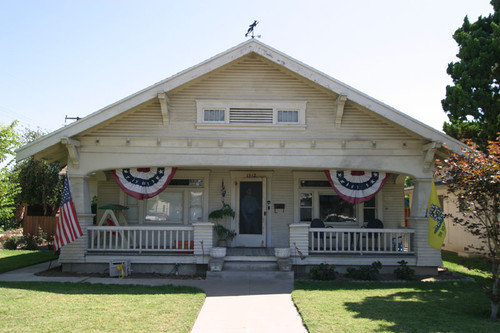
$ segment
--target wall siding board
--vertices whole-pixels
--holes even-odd
[[[243,135],[241,131],[204,131],[195,129],[196,115],[196,99],[261,100],[307,100],[306,118],[307,127],[305,131],[296,133],[295,137],[309,137],[313,132],[316,137],[368,138],[372,140],[379,139],[404,139],[416,138],[397,125],[392,123],[373,113],[366,111],[350,101],[346,101],[341,128],[335,128],[336,95],[269,62],[260,56],[250,55],[216,70],[190,83],[168,92],[169,125],[163,126],[159,100],[155,99],[91,129],[83,134],[89,136],[156,136],[160,137],[171,136],[204,136],[231,137]],[[272,129],[265,134],[271,137],[278,137],[283,135],[282,131]]]

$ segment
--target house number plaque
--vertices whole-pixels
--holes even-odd
[[[246,179],[247,178],[257,178],[257,174],[255,173],[247,173]]]

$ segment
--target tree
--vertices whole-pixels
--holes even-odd
[[[497,132],[500,128],[500,97],[499,93],[500,85],[500,0],[491,0],[495,12],[486,17],[480,16],[476,22],[470,24],[467,15],[461,28],[457,29],[453,36],[459,47],[457,57],[461,60],[449,64],[447,70],[455,85],[446,87],[446,98],[442,100],[442,106],[450,122],[445,122],[443,126],[445,133],[460,140],[471,139],[478,144],[481,149],[485,150],[488,140],[495,140]]]
[[[470,140],[467,141],[468,148],[464,150],[463,155],[452,154],[450,158],[438,164],[438,173],[447,185],[448,191],[456,196],[462,216],[454,216],[454,221],[465,226],[467,230],[483,239],[491,264],[492,279],[491,284],[483,286],[485,292],[491,300],[491,319],[496,321],[500,302],[500,192],[500,132],[496,141],[489,141],[486,154],[479,150],[477,145]]]
[[[17,121],[14,121],[8,126],[0,124],[0,162],[3,165],[0,170],[0,227],[8,227],[10,219],[14,216],[15,203],[14,199],[19,191],[19,188],[14,175],[10,167],[10,162],[7,160],[15,155],[14,150],[19,146],[21,141],[15,128],[17,125]]]
[[[14,150],[19,146],[21,142],[18,134],[15,128],[17,125],[17,121],[15,121],[10,124],[12,125],[7,126],[0,124],[0,163],[6,162],[8,158],[14,156],[15,154]]]
[[[63,179],[59,177],[59,173],[62,169],[58,163],[49,163],[43,160],[36,160],[31,157],[15,165],[18,172],[18,179],[21,189],[16,200],[18,203],[27,204],[36,215],[50,216],[56,214],[60,201],[63,184]],[[25,129],[22,137],[25,144],[35,140],[46,134],[41,129],[33,130]]]

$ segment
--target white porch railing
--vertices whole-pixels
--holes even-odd
[[[309,248],[308,246],[309,253],[320,253],[324,254],[339,253],[376,254],[408,254],[413,253],[412,242],[412,235],[415,231],[411,229],[391,229],[329,228],[309,228],[308,236]]]
[[[160,226],[91,226],[87,228],[88,232],[88,252],[99,251],[99,252],[106,251],[114,252],[118,251],[127,252],[163,252],[182,253],[193,254],[194,244],[193,227],[181,226],[174,226],[170,227]]]

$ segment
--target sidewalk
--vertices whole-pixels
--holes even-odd
[[[293,303],[290,294],[293,289],[293,282],[288,282],[276,280],[256,279],[249,278],[237,280],[211,281],[203,280],[189,280],[154,278],[149,279],[139,278],[127,278],[123,279],[81,276],[77,277],[58,277],[36,276],[35,273],[49,269],[49,263],[42,263],[13,271],[0,274],[0,281],[29,281],[52,282],[71,282],[76,283],[81,282],[111,284],[131,284],[155,286],[168,284],[197,287],[205,291],[207,297],[191,332],[287,332],[291,333],[300,332],[307,332]],[[57,265],[53,262],[50,267]]]

